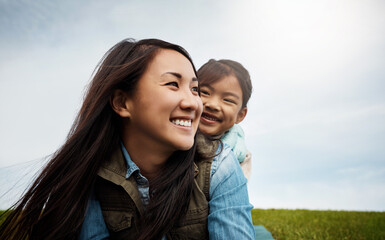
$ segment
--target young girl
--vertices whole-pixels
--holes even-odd
[[[212,147],[202,151],[196,144],[195,139],[202,108],[195,68],[187,52],[179,46],[156,39],[147,39],[139,41],[124,40],[110,49],[102,60],[90,84],[80,111],[65,143],[55,154],[40,175],[25,194],[9,212],[5,221],[0,227],[0,239],[197,239],[254,239],[254,234],[250,212],[246,182],[239,167],[229,148],[219,148],[215,142],[206,142]]]
[[[204,108],[199,127],[200,131],[215,138],[218,138],[231,147],[238,160],[247,179],[249,179],[251,170],[251,154],[247,151],[245,143],[243,130],[238,124],[244,119],[247,113],[247,103],[251,95],[252,89],[252,85],[248,71],[238,62],[230,60],[218,60],[211,59],[198,70],[198,77],[200,81],[200,86],[201,96]]]

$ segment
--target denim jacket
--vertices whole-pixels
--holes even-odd
[[[247,154],[247,150],[245,140],[245,135],[240,125],[236,124],[234,124],[234,126],[224,133],[223,137],[221,137],[222,142],[223,142],[231,147],[235,155],[240,163],[242,163],[245,159]]]
[[[218,147],[217,154],[214,158],[212,164],[209,197],[210,197],[209,204],[208,229],[210,239],[254,239],[255,234],[251,218],[251,212],[252,206],[249,202],[246,181],[238,162],[234,154],[229,146],[225,145],[220,153],[221,147]],[[90,198],[88,207],[79,238],[80,240],[89,239],[97,240],[98,239],[108,239],[109,234],[102,215],[100,204],[93,194]],[[139,169],[131,159],[123,146],[122,149],[127,162],[127,177],[135,173],[140,174]],[[138,191],[145,196],[142,200],[146,201],[148,194],[148,188],[144,187]],[[137,188],[141,188],[139,184]]]

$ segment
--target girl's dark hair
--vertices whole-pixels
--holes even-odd
[[[242,108],[246,107],[252,92],[252,85],[249,73],[240,63],[232,60],[223,59],[221,60],[210,59],[208,62],[201,66],[201,67],[198,71],[198,77],[201,86],[208,85],[217,81],[224,77],[232,75],[235,76],[239,83],[241,88],[243,97],[242,102]]]
[[[190,61],[195,72],[195,68],[189,54],[181,47],[158,39],[146,39],[137,42],[131,39],[127,39],[118,43],[107,52],[96,68],[93,78],[87,90],[83,104],[75,120],[65,143],[53,156],[41,173],[19,201],[6,212],[7,218],[0,227],[0,239],[77,239],[82,224],[86,213],[87,204],[97,176],[97,172],[103,162],[107,160],[120,142],[120,119],[110,105],[110,98],[115,90],[134,91],[138,81],[157,52],[162,49],[169,49],[177,51],[186,57]],[[147,213],[140,226],[140,239],[148,239],[159,238],[170,230],[174,224],[187,210],[192,190],[194,175],[193,162],[196,146],[187,151],[176,151],[167,162],[159,177],[150,182],[150,189],[153,194],[147,209]]]

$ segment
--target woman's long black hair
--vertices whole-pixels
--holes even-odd
[[[196,73],[195,68],[189,55],[182,47],[158,39],[146,39],[137,42],[131,39],[126,39],[113,46],[105,55],[98,66],[85,96],[83,103],[64,144],[53,156],[41,173],[19,201],[6,213],[7,217],[5,221],[0,227],[0,239],[77,239],[86,211],[87,205],[98,171],[103,161],[107,160],[119,144],[120,140],[120,119],[110,106],[110,98],[115,90],[134,91],[136,85],[149,63],[160,49],[171,49],[177,51],[186,57],[191,63]],[[153,193],[140,229],[141,234],[140,239],[148,239],[159,238],[168,231],[187,209],[193,185],[193,165],[195,149],[195,144],[189,151],[177,151],[168,160],[165,167],[159,177],[150,182],[150,188]]]

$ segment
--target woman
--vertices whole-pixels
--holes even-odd
[[[0,239],[23,239],[27,236],[31,239],[99,239],[103,238],[122,239],[199,239],[247,236],[252,239],[253,233],[245,180],[234,156],[225,148],[221,150],[217,145],[203,144],[206,148],[201,148],[196,152],[196,133],[202,108],[195,68],[187,52],[179,46],[155,39],[137,41],[125,40],[117,44],[107,52],[93,78],[80,111],[65,143],[57,152],[31,187],[10,213],[0,230]]]

